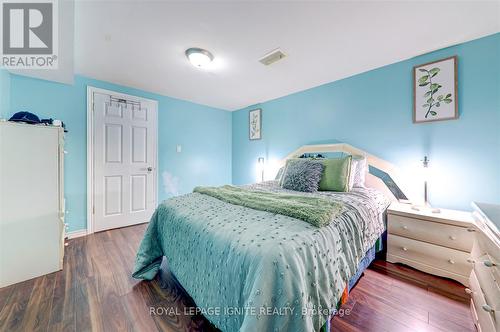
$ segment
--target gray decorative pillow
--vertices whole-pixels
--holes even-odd
[[[298,159],[291,159],[287,161],[281,184],[283,188],[291,190],[306,192],[314,192],[318,190],[324,167],[322,160]]]
[[[284,168],[285,168],[284,166],[279,169],[277,174],[276,175],[275,180],[279,181],[280,183],[284,172]]]

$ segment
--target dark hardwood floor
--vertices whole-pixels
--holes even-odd
[[[71,240],[65,252],[64,270],[0,289],[0,331],[198,331],[213,331],[213,327],[200,315],[184,315],[183,308],[194,306],[189,297],[182,292],[173,278],[166,278],[166,289],[160,288],[160,281],[140,282],[131,277],[135,254],[146,225],[140,225],[100,233]],[[456,283],[413,270],[377,261],[373,268],[368,269],[350,295],[348,302],[343,307],[345,315],[334,317],[332,324],[334,331],[475,331],[467,302],[462,295],[463,287]],[[161,308],[165,311],[158,315],[150,315],[150,308]],[[435,287],[443,284],[448,296],[443,295],[443,287]]]

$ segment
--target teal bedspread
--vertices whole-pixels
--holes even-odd
[[[307,196],[320,197],[339,203],[343,208],[329,225],[319,228],[295,218],[232,204],[204,194],[194,193],[168,199],[159,206],[150,221],[137,255],[134,278],[150,280],[156,276],[164,255],[170,269],[204,314],[214,325],[223,331],[310,331],[319,330],[339,301],[347,282],[354,274],[360,260],[384,230],[383,213],[389,203],[382,194],[372,189],[360,189],[349,193],[302,193]],[[250,189],[281,193],[297,193],[281,189],[274,180],[257,185],[249,186]]]

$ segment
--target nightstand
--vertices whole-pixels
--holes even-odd
[[[473,218],[470,212],[441,209],[439,213],[434,213],[430,210],[415,211],[411,205],[395,202],[389,207],[387,213],[388,232],[387,247],[387,261],[394,263],[402,263],[428,273],[456,280],[465,286],[469,286],[469,278],[472,268],[471,251],[473,243],[474,223]]]

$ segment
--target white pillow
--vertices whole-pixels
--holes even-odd
[[[351,163],[351,169],[349,181],[349,189],[356,188],[365,188],[366,174],[368,171],[368,166],[366,157],[358,156],[353,156]]]

